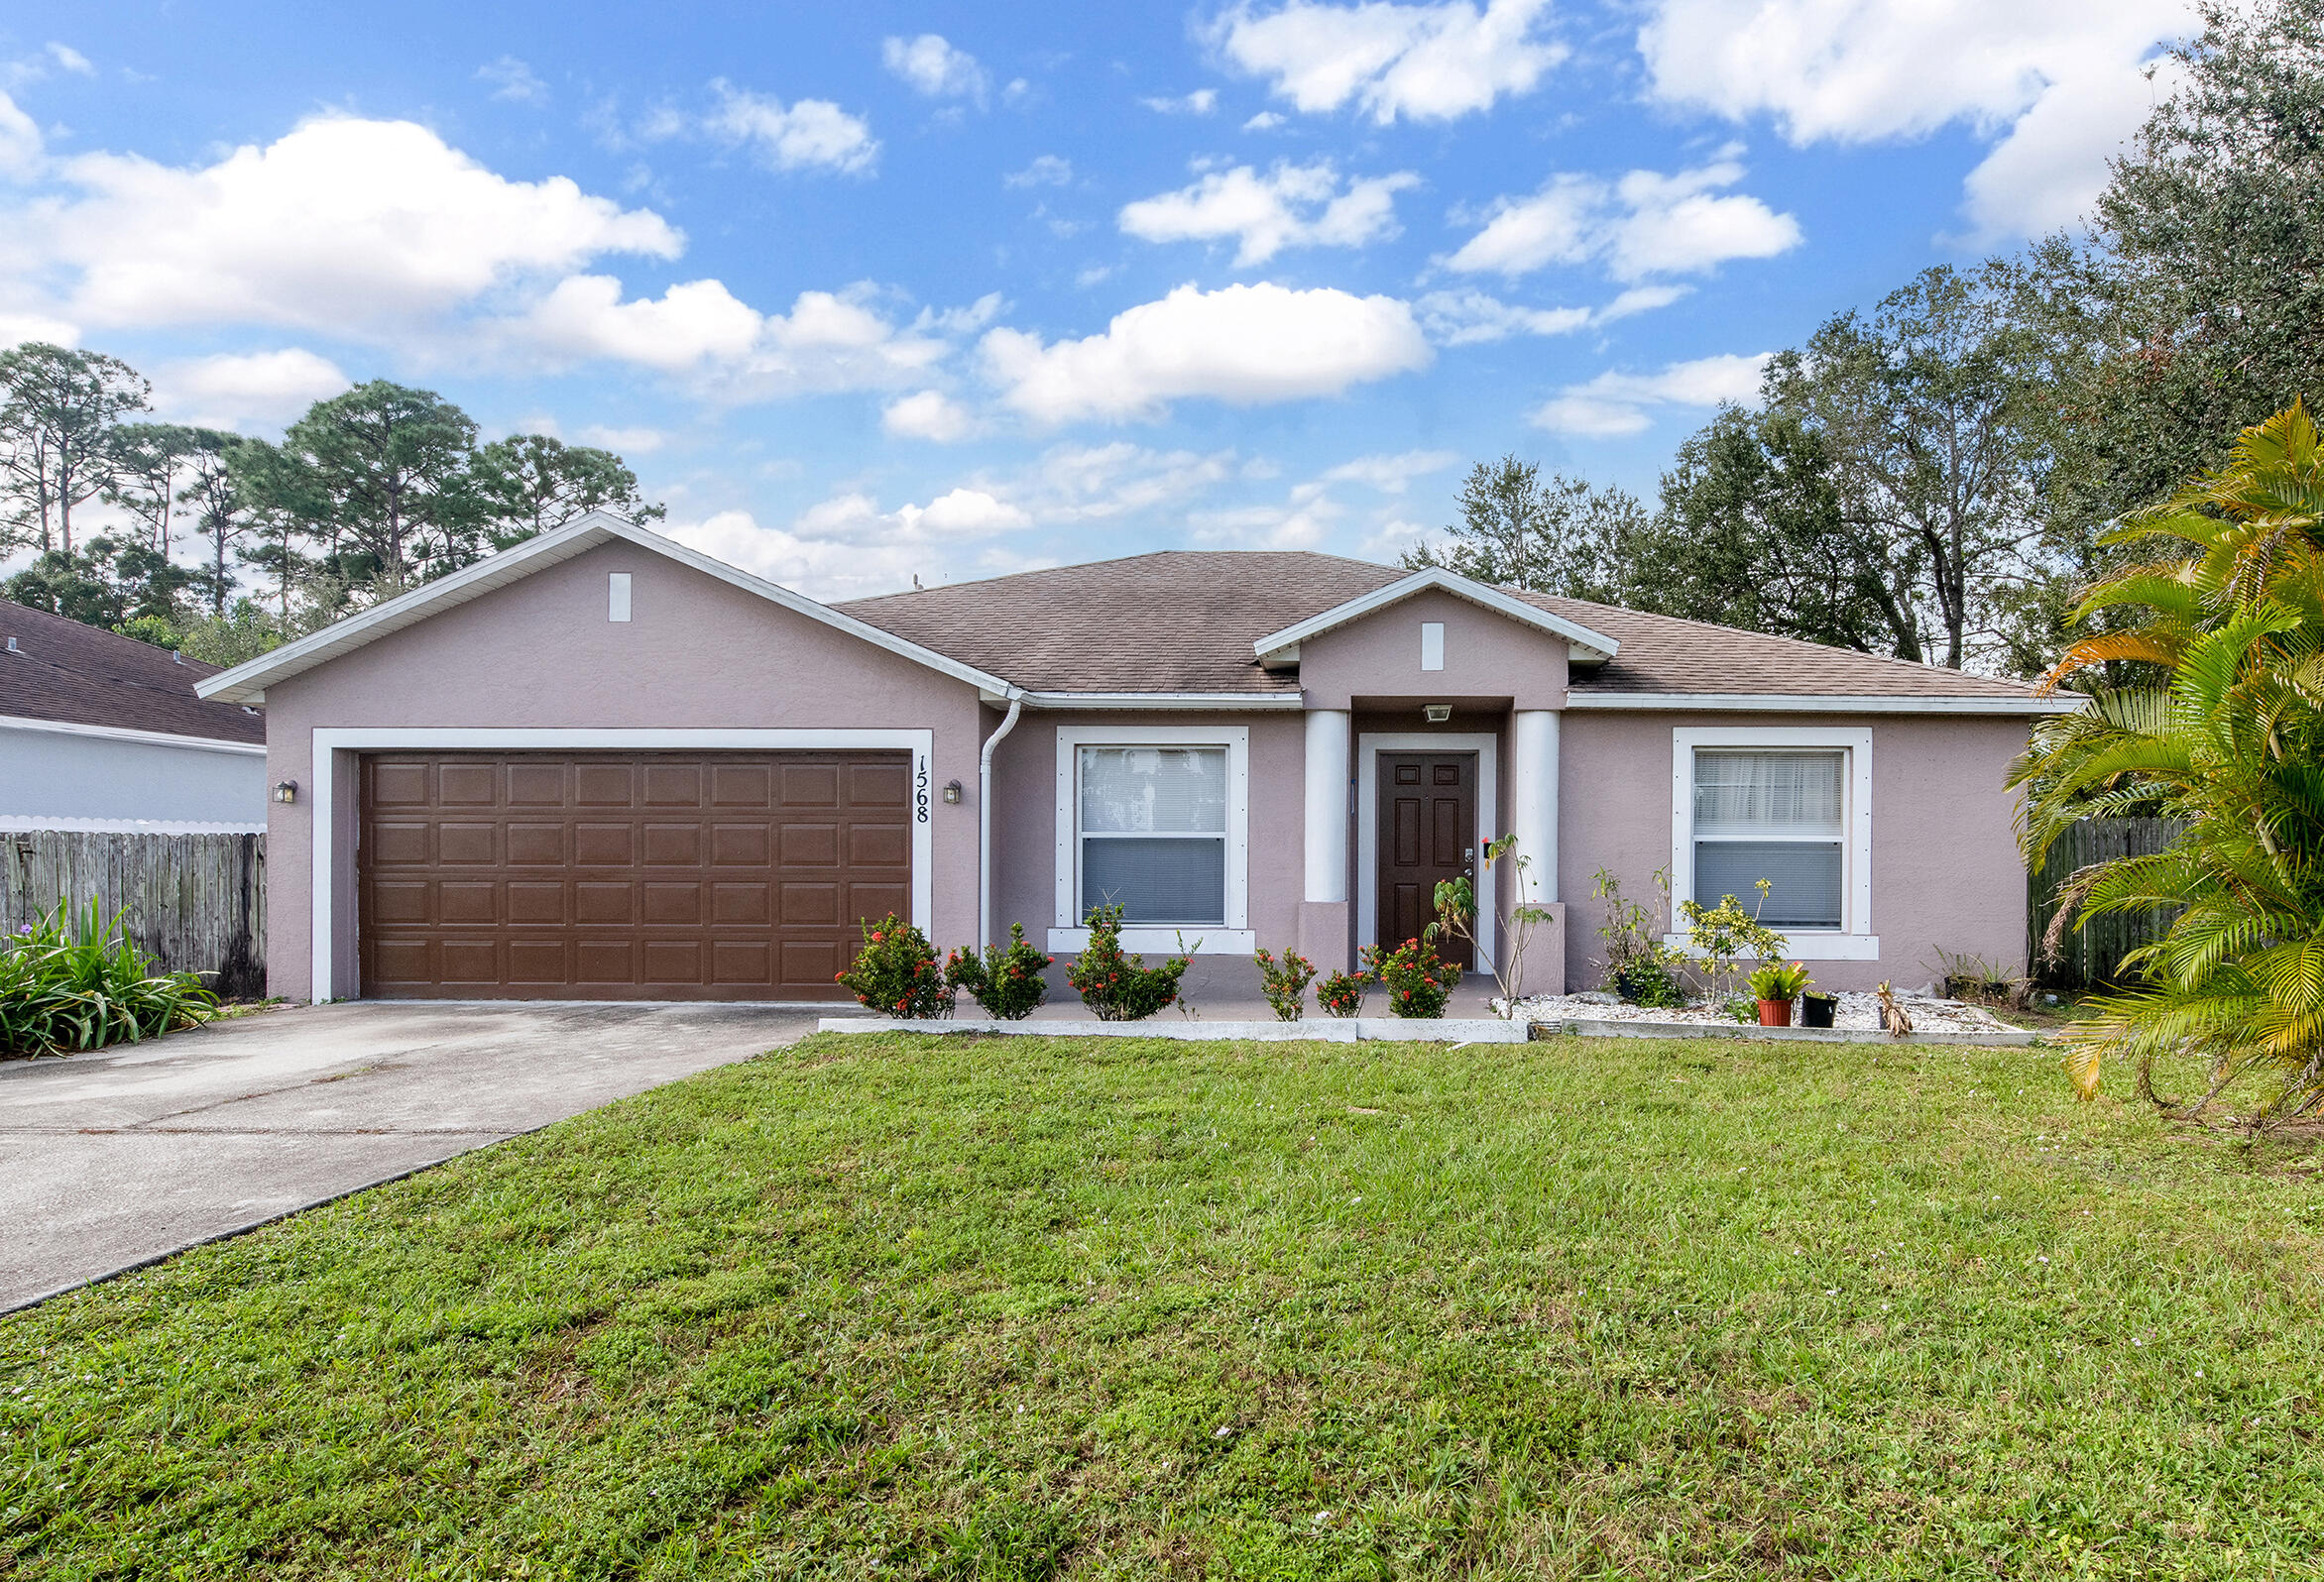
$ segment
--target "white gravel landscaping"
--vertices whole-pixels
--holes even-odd
[[[1735,1020],[1719,1009],[1702,1002],[1683,1008],[1650,1007],[1626,1003],[1609,993],[1591,992],[1574,994],[1530,996],[1518,1002],[1519,1015],[1528,1020],[1549,1021],[1575,1020],[1651,1022],[1733,1026]],[[2007,1030],[2009,1026],[1982,1006],[1944,998],[1902,993],[1896,996],[1917,1031],[1989,1032]],[[1877,997],[1870,992],[1838,992],[1834,1020],[1834,1030],[1872,1031],[1881,1028]],[[1493,1009],[1503,1011],[1506,1002],[1495,1000]]]

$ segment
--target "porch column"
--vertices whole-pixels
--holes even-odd
[[[1344,970],[1353,965],[1347,872],[1350,864],[1350,716],[1347,710],[1311,710],[1306,715],[1304,786],[1304,878],[1302,903],[1298,909],[1298,949],[1324,972]]]
[[[1304,811],[1304,900],[1309,903],[1346,903],[1347,892],[1346,872],[1349,860],[1349,830],[1348,795],[1350,750],[1349,712],[1337,710],[1311,710],[1306,713]]]
[[[1522,891],[1512,898],[1515,904],[1545,905],[1560,899],[1558,836],[1561,715],[1555,711],[1515,711],[1511,740],[1513,761],[1510,768],[1511,828],[1517,839],[1517,854],[1529,859]]]

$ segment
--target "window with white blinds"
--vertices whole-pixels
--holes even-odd
[[[1225,745],[1080,745],[1076,764],[1080,914],[1102,905],[1120,905],[1124,924],[1220,925],[1227,921],[1228,750]]]
[[[1763,922],[1778,929],[1841,930],[1846,921],[1848,751],[1816,748],[1755,749],[1696,748],[1693,759],[1691,894],[1702,905],[1715,907],[1724,896],[1734,895]],[[1756,887],[1763,878],[1772,885],[1763,906]]]

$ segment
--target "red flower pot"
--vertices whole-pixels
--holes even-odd
[[[1792,1025],[1793,1001],[1761,999],[1757,1001],[1759,1025],[1766,1027],[1788,1027]]]

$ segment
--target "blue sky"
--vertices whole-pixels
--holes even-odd
[[[1720,399],[1749,397],[1758,359],[1935,262],[1969,260],[2075,219],[2160,86],[2144,69],[2189,20],[2179,0],[1647,0],[1612,7],[1510,0],[1350,4],[1239,5],[405,6],[364,10],[249,4],[86,5],[0,25],[1,340],[56,338],[124,356],[152,376],[165,413],[264,433],[350,381],[384,376],[440,390],[495,433],[533,428],[622,450],[688,542],[826,599],[1166,546],[1311,547],[1383,559],[1446,519],[1465,466],[1507,451],[1649,494],[1673,448]]]

